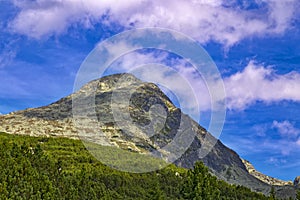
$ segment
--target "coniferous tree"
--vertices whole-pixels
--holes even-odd
[[[298,190],[296,194],[296,199],[299,200],[300,200],[300,190]]]
[[[276,200],[275,191],[274,187],[272,186],[269,197],[270,200]]]

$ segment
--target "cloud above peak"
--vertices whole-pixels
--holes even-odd
[[[108,1],[76,0],[72,0],[59,1],[55,0],[19,1],[13,1],[20,11],[10,23],[10,29],[17,33],[23,34],[36,39],[53,35],[65,34],[69,28],[76,24],[85,29],[93,28],[95,24],[100,23],[107,24],[116,23],[122,26],[126,29],[145,27],[162,27],[174,29],[182,32],[196,39],[202,43],[213,41],[220,43],[228,47],[236,43],[245,38],[255,36],[262,36],[272,34],[282,34],[291,27],[291,23],[296,14],[297,0],[280,1],[268,0],[247,1],[240,3],[232,0],[230,5],[228,1],[216,0],[211,1],[205,0],[197,0],[189,1],[179,0],[175,3],[170,0],[163,1],[137,0],[122,1],[114,0]]]
[[[300,102],[300,74],[294,71],[286,74],[276,74],[276,71],[272,68],[257,64],[255,61],[250,61],[243,71],[234,74],[224,79],[224,83],[226,88],[227,96],[227,105],[229,109],[238,109],[242,110],[258,101],[267,102],[265,103],[276,102],[286,100]]]

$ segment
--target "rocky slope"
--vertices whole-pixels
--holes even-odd
[[[255,177],[260,180],[270,185],[284,186],[287,185],[293,185],[293,182],[291,181],[285,181],[271,177],[261,173],[262,172],[257,171],[254,167],[249,161],[242,159],[243,162],[248,172]]]
[[[92,81],[84,86],[77,92],[47,106],[11,113],[7,115],[0,116],[0,132],[5,132],[15,134],[23,134],[35,136],[39,135],[68,137],[76,139],[82,139],[92,141],[100,144],[112,146],[140,153],[152,153],[161,154],[162,157],[167,154],[173,149],[162,149],[174,139],[179,129],[183,130],[184,134],[193,135],[192,141],[186,141],[185,137],[180,138],[182,142],[191,142],[190,146],[180,158],[175,161],[176,165],[188,168],[192,168],[196,161],[201,160],[210,168],[215,175],[231,183],[243,185],[257,191],[268,194],[271,189],[270,185],[258,179],[249,173],[247,168],[238,154],[224,145],[189,117],[181,112],[159,88],[154,83],[146,83],[129,74],[116,74]],[[122,119],[116,120],[113,111],[114,107],[118,107],[121,117],[123,112],[130,112],[131,123],[124,124]],[[154,119],[165,116],[165,124],[155,124],[149,133],[149,125]],[[128,94],[132,94],[128,105],[123,105],[122,102],[113,102],[113,95],[117,95],[118,99],[126,99]],[[84,125],[78,124],[73,115],[74,113],[78,113],[77,118],[84,117]],[[198,149],[211,149],[206,156],[202,158]],[[285,196],[286,192],[286,188],[279,187],[280,196]],[[151,110],[153,105],[159,105],[160,109],[156,110]],[[289,187],[289,194],[294,195],[294,189]],[[95,116],[89,115],[90,111],[95,112]],[[180,122],[187,126],[179,127]],[[94,100],[95,105],[91,104],[90,99]],[[77,106],[73,109],[74,101]],[[148,127],[146,130],[142,127]],[[123,129],[118,126],[122,125]],[[123,81],[120,82],[121,77]]]

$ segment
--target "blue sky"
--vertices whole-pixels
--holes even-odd
[[[227,113],[223,131],[220,138],[222,142],[239,153],[244,158],[252,162],[256,168],[266,174],[286,180],[292,180],[300,174],[300,115],[299,111],[300,101],[300,18],[299,13],[300,5],[297,0],[258,0],[248,1],[238,0],[224,1],[220,0],[168,1],[115,1],[68,1],[45,0],[31,1],[10,1],[0,0],[0,8],[5,11],[0,13],[0,112],[4,114],[17,110],[46,105],[72,93],[77,72],[82,62],[98,43],[122,31],[146,27],[159,27],[173,29],[189,36],[201,44],[215,62],[223,79],[227,95]],[[179,58],[166,52],[154,51],[137,51],[121,57],[111,68],[125,72],[128,67],[153,62],[171,65],[182,73],[190,73],[184,70],[187,65]],[[206,107],[209,103],[204,95],[198,95],[202,99],[203,117],[201,123],[207,127]],[[203,94],[199,87],[197,94]]]

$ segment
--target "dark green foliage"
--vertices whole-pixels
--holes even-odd
[[[275,192],[275,191],[274,187],[272,187],[270,192],[269,199],[270,200],[275,200],[276,199]]]
[[[183,198],[187,199],[202,200],[228,199],[258,199],[267,199],[269,198],[263,195],[253,192],[249,189],[241,186],[231,185],[225,182],[226,181],[219,180],[214,176],[210,174],[207,167],[203,163],[197,162],[193,170],[189,170],[185,179],[181,193]]]
[[[299,200],[300,200],[300,190],[298,190],[296,194],[296,199]]]
[[[150,199],[154,200],[171,199],[268,199],[268,197],[255,193],[244,187],[231,185],[219,180],[209,173],[208,169],[201,163],[196,163],[194,170],[188,170],[171,165],[161,170],[147,173],[133,173],[121,172],[110,168],[102,164],[90,155],[80,141],[60,138],[47,138],[23,136],[11,135],[0,133],[0,199],[112,199]]]

